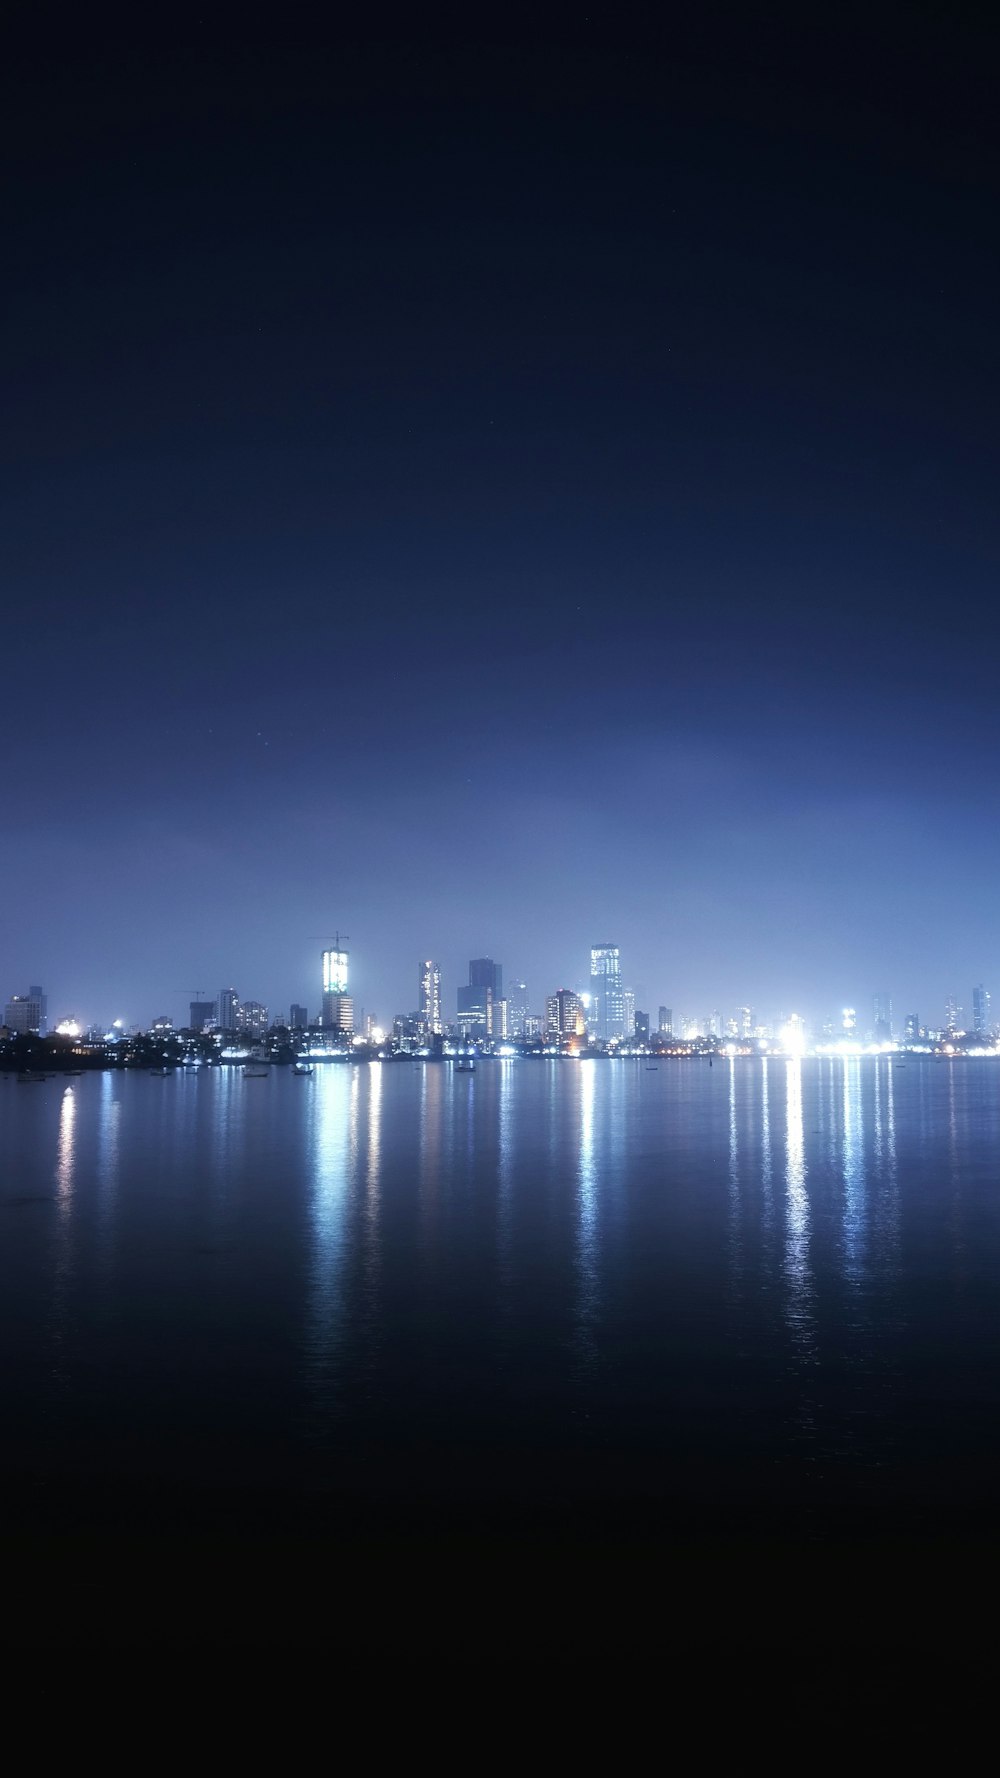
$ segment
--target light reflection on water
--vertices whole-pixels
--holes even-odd
[[[452,1440],[487,1421],[500,1445],[572,1436],[585,1420],[594,1443],[627,1436],[681,1451],[738,1448],[748,1376],[756,1433],[778,1455],[864,1464],[866,1476],[894,1458],[888,1428],[920,1402],[921,1355],[943,1346],[961,1378],[1000,1360],[995,1280],[1000,1271],[996,1154],[1000,1145],[1000,1073],[987,1064],[886,1059],[730,1061],[728,1068],[505,1060],[456,1078],[444,1064],[329,1066],[311,1077],[247,1084],[233,1070],[173,1081],[104,1074],[30,1090],[0,1082],[4,1210],[0,1286],[43,1351],[20,1413],[59,1414],[83,1380],[109,1416],[143,1421],[143,1377],[163,1373],[183,1404],[219,1387],[215,1421],[245,1412],[254,1438],[291,1420],[312,1451],[405,1426],[446,1428]],[[110,1327],[128,1362],[111,1363],[97,1338]],[[227,1355],[214,1372],[206,1364],[207,1337]]]

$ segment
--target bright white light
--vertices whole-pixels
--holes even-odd
[[[806,1047],[804,1021],[797,1015],[792,1015],[788,1022],[779,1034],[780,1045],[783,1053],[793,1057],[800,1057],[804,1055]]]
[[[81,1028],[79,1022],[73,1018],[66,1018],[59,1023],[56,1027],[56,1034],[73,1038],[78,1038],[81,1033]]]

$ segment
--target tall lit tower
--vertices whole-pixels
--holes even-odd
[[[439,964],[427,958],[421,962],[419,968],[419,997],[418,1004],[421,1023],[432,1033],[440,1033],[443,1028],[441,1005],[441,972]]]
[[[353,1032],[353,1002],[347,991],[348,981],[348,952],[344,947],[345,941],[337,932],[332,948],[324,949],[321,954],[322,964],[322,1023],[325,1028],[330,1028],[349,1034]]]
[[[991,1008],[991,996],[982,984],[973,989],[972,1005],[973,1009],[973,1029],[978,1036],[989,1036],[991,1028],[990,1012]]]
[[[592,947],[590,979],[591,997],[591,1018],[595,1035],[605,1040],[622,1038],[625,1033],[625,1004],[621,973],[620,950],[617,945],[606,944]]]

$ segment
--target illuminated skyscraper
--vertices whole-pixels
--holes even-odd
[[[267,1032],[269,1022],[268,1009],[265,1004],[250,1000],[243,1003],[240,1012],[242,1028],[249,1036],[255,1040],[262,1038]]]
[[[976,1034],[984,1037],[989,1035],[991,1030],[991,996],[984,986],[980,985],[973,989],[972,1005],[973,1009],[973,1028]]]
[[[339,948],[339,940],[338,947],[322,951],[322,1027],[348,1034],[353,1032],[353,1002],[347,991],[348,977],[348,954],[346,949]]]
[[[520,1037],[524,1035],[526,1018],[529,1012],[527,984],[522,981],[514,981],[509,984],[507,991],[507,1034],[512,1037]]]
[[[673,1017],[671,1008],[661,1005],[658,1011],[658,1030],[661,1035],[673,1035]]]
[[[959,1006],[954,996],[949,996],[945,1003],[945,1029],[948,1034],[954,1034],[960,1029],[963,1009]]]
[[[441,1002],[441,975],[440,966],[432,960],[428,959],[421,962],[419,969],[419,995],[418,1004],[420,1021],[431,1033],[440,1033],[443,1028]]]
[[[241,1028],[240,1007],[239,996],[234,988],[224,988],[219,991],[217,1002],[217,1025],[222,1032],[232,1032]]]
[[[619,1039],[625,1035],[625,1010],[619,946],[609,944],[593,946],[591,952],[591,1024],[595,1035],[604,1040]]]
[[[491,1037],[499,1036],[499,1004],[502,998],[502,967],[489,958],[470,959],[469,968],[469,983],[467,988],[460,987],[458,991],[458,1024],[471,1033]]]
[[[586,1025],[583,1006],[579,996],[570,990],[561,989],[546,999],[546,1035],[552,1039],[581,1038],[585,1035]]]
[[[891,1040],[892,1034],[892,1023],[891,1000],[887,994],[875,994],[873,1004],[874,1026],[874,1037],[877,1042],[887,1042]]]

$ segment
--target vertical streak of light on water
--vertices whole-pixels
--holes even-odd
[[[98,1249],[101,1267],[106,1273],[112,1269],[115,1254],[119,1183],[119,1155],[121,1104],[114,1070],[106,1069],[100,1075],[100,1100],[98,1114],[97,1212],[98,1216]]]
[[[956,1095],[956,1063],[952,1056],[946,1061],[948,1089],[948,1153],[951,1195],[951,1227],[953,1246],[953,1256],[960,1273],[965,1254],[965,1239],[962,1210],[961,1175],[959,1160],[958,1127]],[[963,1069],[963,1084],[966,1077]]]
[[[741,1300],[744,1280],[744,1256],[741,1217],[742,1211],[739,1170],[739,1148],[736,1099],[735,1057],[730,1056],[728,1060],[729,1071],[728,1096],[728,1236],[730,1293],[735,1304]]]
[[[515,1096],[513,1086],[515,1063],[510,1057],[499,1059],[498,1160],[498,1187],[496,1232],[497,1250],[497,1269],[502,1303],[509,1304],[512,1279],[512,1206],[515,1138],[514,1113]]]
[[[423,1063],[420,1102],[420,1155],[419,1188],[420,1237],[426,1259],[433,1249],[435,1225],[439,1209],[443,1144],[444,1090],[446,1082],[446,1069],[443,1063]],[[447,1073],[447,1085],[451,1086],[451,1069]]]
[[[55,1175],[57,1215],[57,1231],[54,1249],[52,1317],[54,1356],[53,1371],[56,1384],[63,1389],[70,1385],[69,1360],[71,1346],[71,1331],[69,1327],[69,1293],[73,1270],[73,1215],[74,1207],[76,1102],[73,1087],[66,1086],[60,1103]]]
[[[594,1123],[597,1065],[591,1060],[573,1066],[580,1098],[577,1210],[577,1256],[579,1349],[586,1364],[592,1365],[596,1355],[595,1332],[599,1311],[597,1176],[596,1172]]]
[[[799,1369],[816,1362],[816,1340],[814,1290],[811,1266],[811,1224],[803,1130],[801,1060],[796,1058],[786,1061],[785,1260],[786,1320]],[[804,1424],[811,1429],[812,1413],[808,1403],[802,1402],[801,1411]]]
[[[373,1340],[378,1324],[378,1312],[381,1278],[381,1134],[383,1063],[374,1060],[368,1063],[367,1074],[368,1101],[367,1112],[367,1144],[364,1194],[364,1251],[363,1268],[366,1310]]]
[[[343,1268],[346,1246],[345,1222],[351,1169],[357,1158],[359,1069],[352,1067],[347,1081],[340,1067],[330,1065],[314,1077],[320,1092],[313,1098],[310,1280],[306,1350],[307,1385],[319,1418],[314,1430],[322,1438],[324,1422],[338,1412],[337,1387],[340,1380],[340,1350],[348,1317],[343,1288]]]
[[[760,1142],[761,1164],[761,1180],[763,1199],[763,1219],[769,1246],[774,1224],[773,1165],[772,1159],[769,1102],[768,1058],[764,1056],[761,1061],[761,1138]]]
[[[856,1291],[861,1282],[864,1254],[864,1215],[865,1177],[861,1089],[861,1062],[859,1057],[845,1057],[843,1063],[843,1150],[842,1169],[844,1193],[843,1244],[846,1280]]]

